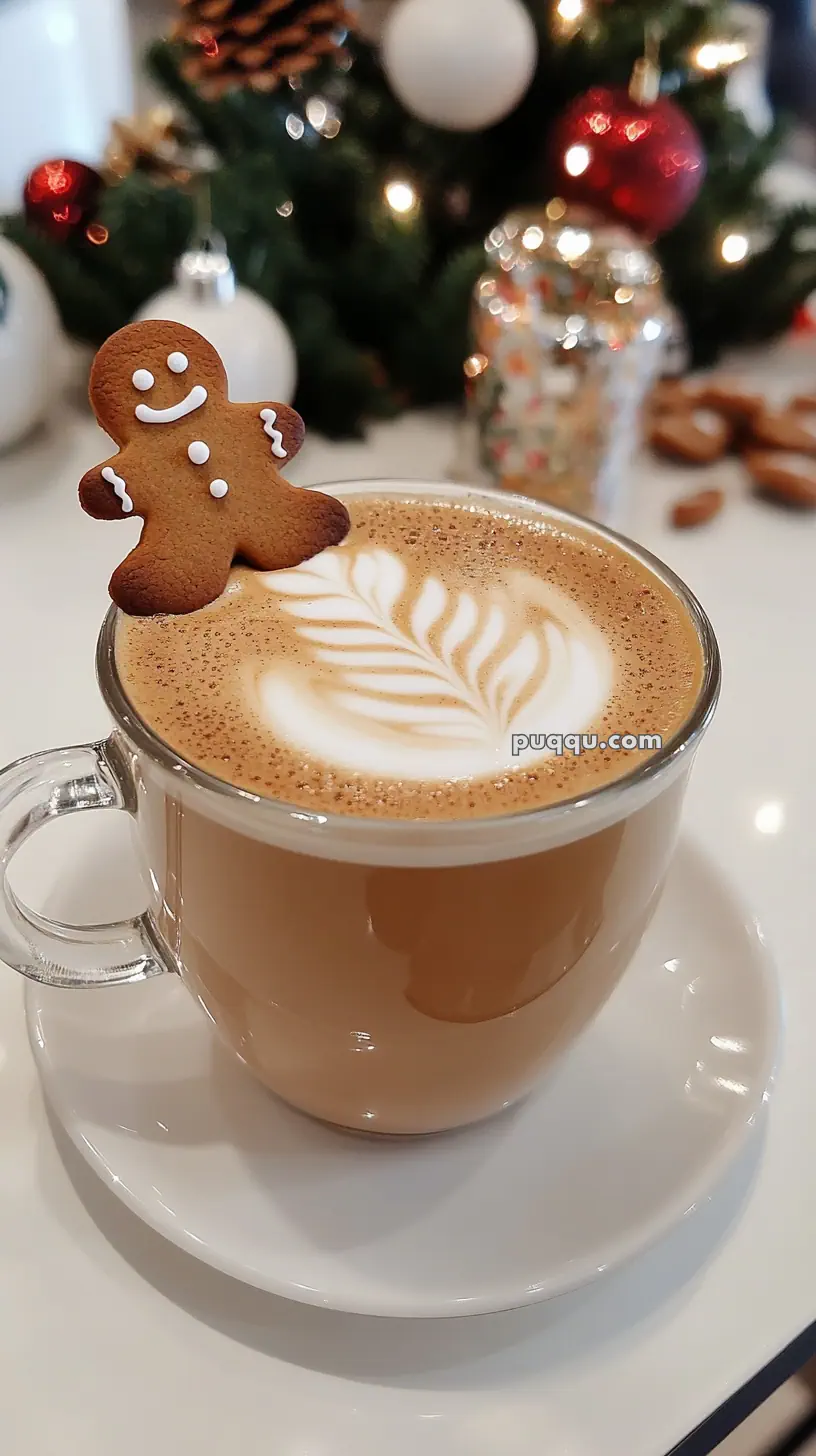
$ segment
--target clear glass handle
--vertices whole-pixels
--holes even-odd
[[[77,927],[46,918],[21,903],[8,882],[8,867],[16,851],[40,826],[58,817],[90,809],[120,808],[133,812],[130,773],[115,737],[105,742],[40,752],[8,765],[0,775],[0,959],[29,978],[49,984],[67,987],[86,987],[137,981],[177,968],[150,914],[108,924]]]

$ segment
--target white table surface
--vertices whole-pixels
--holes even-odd
[[[626,1269],[571,1297],[516,1313],[441,1323],[375,1321],[295,1306],[238,1285],[191,1260],[138,1223],[97,1181],[72,1150],[57,1145],[43,1106],[23,1026],[21,980],[0,967],[0,1445],[7,1456],[214,1456],[227,1450],[259,1456],[661,1456],[816,1318],[816,969],[814,959],[816,777],[814,770],[816,524],[753,501],[741,492],[738,468],[724,467],[734,495],[726,512],[703,532],[675,534],[665,526],[666,503],[690,484],[679,471],[647,464],[639,472],[631,532],[669,561],[703,599],[720,638],[724,662],[723,702],[692,779],[686,825],[732,876],[778,958],[787,1009],[786,1050],[765,1130],[713,1198],[663,1244]],[[76,479],[105,452],[91,418],[67,408],[41,436],[0,461],[0,761],[41,747],[101,736],[107,725],[93,679],[93,645],[106,604],[106,578],[136,536],[139,523],[101,524],[84,517],[74,500]],[[49,827],[26,847],[22,883],[30,899],[79,918],[107,918],[133,905],[124,816],[111,814]],[[309,442],[291,472],[301,482],[382,474],[430,478],[447,468],[453,443],[450,422],[440,416],[407,418],[376,431],[365,445]],[[814,344],[751,365],[760,377],[816,385]],[[759,832],[756,813],[768,803],[781,805],[779,832]]]

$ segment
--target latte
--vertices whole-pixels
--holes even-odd
[[[617,984],[654,911],[673,848],[687,775],[716,694],[716,656],[701,613],[635,550],[580,521],[496,492],[372,483],[338,490],[351,511],[352,529],[343,543],[294,568],[266,574],[236,569],[222,598],[190,616],[118,620],[114,643],[119,684],[155,733],[136,732],[138,838],[152,919],[183,979],[224,1040],[263,1083],[293,1105],[324,1120],[368,1132],[424,1133],[475,1121],[520,1098],[598,1011]],[[654,734],[684,746],[653,777],[634,772],[620,795],[585,797],[647,760],[652,750],[601,750],[617,733]],[[182,772],[184,760],[257,795],[236,799]],[[599,747],[577,753],[556,752],[555,733],[597,736]],[[578,798],[566,815],[513,814]],[[156,765],[157,734],[170,747]]]
[[[699,693],[702,669],[700,646],[688,615],[667,586],[607,540],[543,517],[531,520],[453,501],[363,496],[349,501],[353,529],[344,542],[295,568],[265,574],[237,568],[219,601],[188,616],[122,620],[116,655],[125,690],[145,721],[186,760],[235,785],[306,808],[378,817],[455,818],[488,815],[553,803],[626,774],[654,748],[559,750],[554,736],[584,734],[604,745],[613,734],[656,735],[665,743],[682,727]]]

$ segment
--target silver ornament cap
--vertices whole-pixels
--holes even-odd
[[[184,296],[196,302],[230,303],[234,299],[236,291],[235,275],[228,253],[224,236],[213,230],[208,230],[192,239],[190,248],[179,258],[174,271],[175,281]]]

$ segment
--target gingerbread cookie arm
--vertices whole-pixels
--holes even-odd
[[[84,510],[94,518],[108,520],[121,519],[139,513],[128,487],[128,468],[127,451],[121,451],[108,460],[86,472],[79,484],[79,499]]]
[[[302,446],[305,434],[305,425],[298,413],[288,405],[273,401],[245,404],[234,404],[229,407],[239,413],[242,427],[249,431],[257,431],[259,443],[265,443],[273,462],[279,469],[284,468],[289,460],[293,459]]]
[[[215,600],[223,591],[227,583],[233,554],[232,540],[227,536],[203,540],[192,529],[180,535],[174,523],[163,524],[151,519],[145,523],[139,543],[114,572],[110,582],[110,594],[115,604],[130,615],[179,614],[196,610]]]

